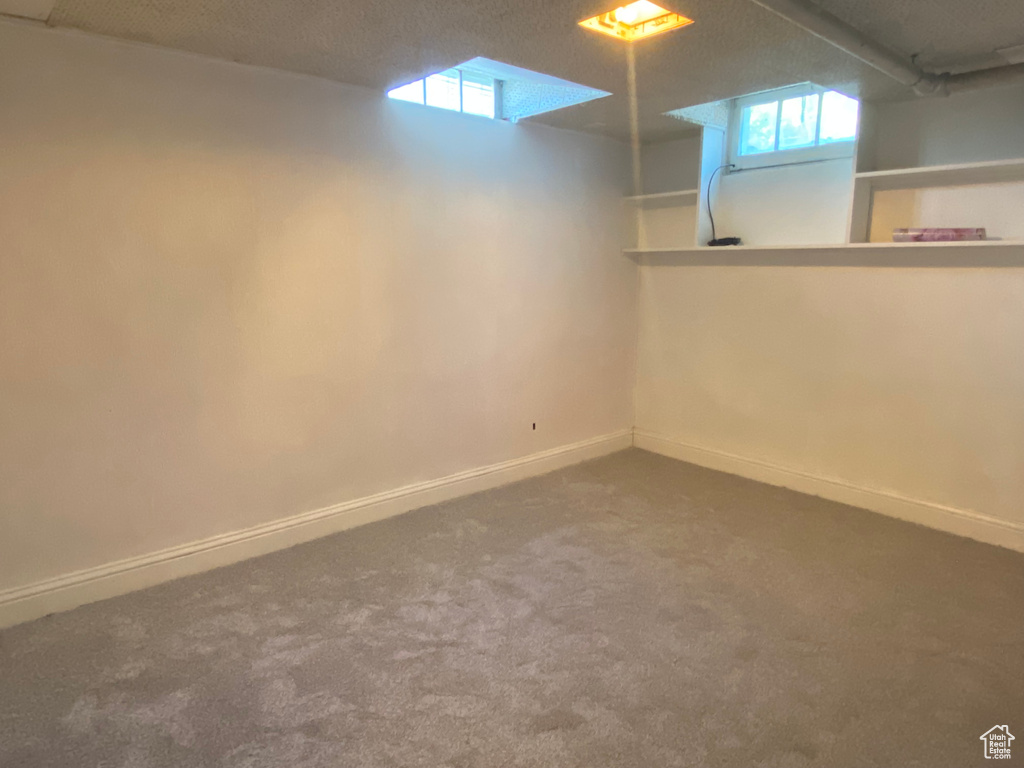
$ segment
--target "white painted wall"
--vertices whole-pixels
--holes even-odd
[[[809,164],[751,170],[717,176],[712,188],[712,208],[719,237],[740,236],[745,245],[780,245],[837,244],[846,241],[853,180],[853,159],[841,159]],[[712,238],[706,203],[707,184],[712,172],[725,162],[726,147],[716,143],[727,140],[712,128],[705,133],[708,152],[702,173],[702,144],[700,136],[645,146],[642,153],[644,188],[647,194],[701,187],[702,199],[698,221],[696,209],[667,202],[657,207],[649,203],[643,217],[645,241],[640,247],[655,248],[692,247],[697,243],[704,244]]]
[[[648,201],[642,206],[636,206],[636,236],[628,247],[651,248],[684,248],[693,247],[696,242],[697,202],[684,203],[681,199],[671,199],[664,201]]]
[[[1024,85],[1019,85],[962,93],[946,98],[931,98],[873,105],[869,113],[872,123],[869,142],[864,144],[858,164],[861,171],[881,170],[1019,158],[1024,158]]]
[[[729,174],[719,173],[712,188],[712,208],[719,237],[740,236],[746,245],[834,244],[846,242],[849,209],[852,197],[853,159],[843,159],[818,163],[752,170]],[[707,183],[715,169],[726,162],[727,146],[717,144],[727,139],[713,128],[705,132],[707,154],[702,175],[702,143],[699,137],[645,146],[643,152],[644,186],[647,194],[701,186],[702,199],[706,198]],[[678,232],[665,225],[663,214],[647,214],[647,247],[692,247],[695,236],[703,245],[712,237],[706,206],[702,202],[699,221],[700,233]],[[691,220],[697,212],[688,209],[685,213]]]
[[[701,136],[699,132],[693,135],[670,141],[647,144],[641,148],[641,161],[643,173],[644,193],[649,194],[695,189],[699,185],[701,154]]]
[[[621,196],[628,180],[627,150],[616,142],[542,127],[502,123],[386,101],[381,94],[322,81],[9,22],[0,24],[0,591],[407,485],[569,444],[631,427],[636,276],[634,264],[621,256]]]
[[[1024,269],[646,266],[641,269],[641,314],[636,427],[676,442],[802,473],[1014,523],[1024,528]]]
[[[903,190],[882,190],[873,192],[870,242],[892,242],[893,228],[922,227],[985,227],[989,239],[1024,241],[1024,182],[1005,183]]]
[[[631,205],[626,209],[627,219],[631,226],[631,235],[625,245],[631,248],[663,248],[694,247],[697,235],[697,198],[675,198],[647,201],[642,205]],[[701,134],[697,134],[680,139],[644,145],[641,149],[641,161],[643,188],[645,195],[697,189],[700,180]]]
[[[697,229],[696,246],[703,247],[714,238],[714,229],[711,216],[712,209],[716,210],[718,194],[721,188],[719,171],[725,171],[722,167],[726,163],[727,137],[725,130],[712,126],[707,126],[702,129],[702,137],[700,163],[700,194]]]
[[[718,189],[713,208],[718,238],[740,236],[744,245],[773,245],[838,244],[846,241],[849,210],[852,198],[853,159],[841,159],[810,164],[750,170],[725,175],[716,185]]]

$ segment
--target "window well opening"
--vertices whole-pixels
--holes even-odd
[[[609,92],[591,88],[559,78],[484,58],[478,57],[455,67],[389,90],[387,94],[389,98],[475,115],[512,122],[609,96]]]

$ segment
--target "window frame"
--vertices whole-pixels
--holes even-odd
[[[477,112],[466,112],[465,107],[465,77],[467,73],[477,78],[482,77],[478,73],[466,70],[461,67],[454,67],[447,70],[430,74],[406,84],[389,89],[385,94],[387,99],[446,111],[486,119],[501,120],[501,81],[488,75],[484,75],[484,79],[491,79],[492,115],[481,114]],[[457,109],[430,104],[427,98],[427,81],[432,77],[447,75],[450,71],[458,74],[459,105]],[[392,92],[407,87],[418,85],[422,90],[422,101],[413,101],[391,96]]]
[[[859,109],[857,131],[851,139],[820,144],[821,121],[824,110],[824,95],[836,89],[826,88],[809,82],[788,87],[760,92],[733,100],[730,114],[728,143],[729,149],[729,162],[738,170],[761,168],[809,162],[849,158],[853,157],[860,131],[860,120],[863,109]],[[815,145],[788,149],[778,149],[781,138],[781,114],[783,102],[790,99],[809,96],[818,95],[818,112],[815,133]],[[775,149],[765,152],[742,155],[739,150],[743,132],[743,116],[746,108],[775,102],[777,107]]]

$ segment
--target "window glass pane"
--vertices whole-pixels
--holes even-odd
[[[423,80],[418,80],[410,84],[393,89],[387,93],[389,98],[421,104],[424,104],[424,85]]]
[[[817,93],[805,96],[787,99],[782,102],[781,123],[779,131],[779,149],[789,149],[814,146],[816,138],[819,98]]]
[[[745,155],[775,151],[775,145],[778,102],[747,107],[743,109],[740,145],[740,154]]]
[[[463,71],[463,112],[478,115],[494,118],[494,82],[493,78]]]
[[[859,102],[834,91],[829,91],[824,94],[822,102],[822,114],[820,138],[821,144],[852,140],[856,138],[858,125]]]
[[[457,111],[460,111],[459,74],[457,70],[448,70],[448,71],[429,76],[426,80],[426,105]]]

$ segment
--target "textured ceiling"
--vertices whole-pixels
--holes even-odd
[[[1024,43],[1024,0],[906,0],[814,0],[822,7],[855,26],[877,41],[908,56],[914,56],[923,68],[934,71],[954,71],[1006,64],[994,51]]]
[[[324,77],[383,90],[481,55],[614,93],[611,97],[534,119],[554,125],[625,137],[628,133],[626,64],[624,43],[578,28],[577,21],[617,6],[616,0],[97,0],[58,0],[49,23],[240,61]],[[660,140],[687,130],[684,123],[662,116],[667,111],[803,81],[812,81],[870,99],[909,98],[909,91],[878,72],[747,0],[665,0],[661,5],[695,20],[697,24],[636,44],[641,126],[645,140]],[[1024,42],[1024,0],[819,0],[830,11],[905,54],[921,53],[921,63],[990,59],[992,50]]]

